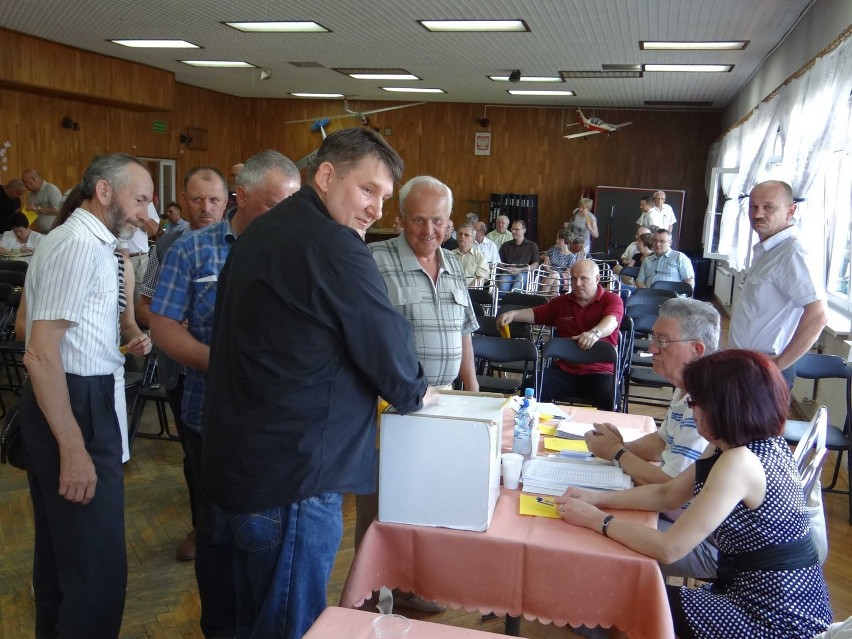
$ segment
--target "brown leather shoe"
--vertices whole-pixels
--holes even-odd
[[[195,531],[194,529],[188,533],[184,541],[178,546],[176,553],[176,559],[179,561],[194,561],[196,552],[195,537]]]

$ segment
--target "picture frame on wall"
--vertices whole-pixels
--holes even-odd
[[[474,154],[480,156],[490,156],[491,152],[491,132],[475,132],[475,141]]]

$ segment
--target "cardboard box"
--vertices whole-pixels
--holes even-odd
[[[474,531],[487,531],[499,495],[503,408],[507,398],[494,394],[447,391],[441,393],[440,404],[403,416],[390,409],[381,416],[379,488],[379,521],[443,527]]]

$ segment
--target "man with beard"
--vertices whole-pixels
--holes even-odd
[[[78,188],[85,199],[66,222],[44,238],[44,248],[32,258],[26,282],[27,314],[27,345],[24,361],[30,376],[21,394],[21,420],[35,524],[34,590],[36,602],[36,637],[117,638],[121,625],[127,580],[121,438],[114,403],[114,372],[125,360],[119,349],[119,263],[114,253],[119,237],[129,237],[135,228],[129,222],[145,215],[153,193],[153,182],[144,164],[126,153],[97,156],[86,170]]]

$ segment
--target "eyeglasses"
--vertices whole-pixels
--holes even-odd
[[[695,407],[700,405],[700,404],[691,398],[687,398],[686,401],[687,406],[691,409],[694,409]]]
[[[661,350],[665,350],[670,344],[675,343],[679,343],[695,341],[694,339],[682,339],[672,340],[660,337],[652,333],[650,336],[650,341],[654,344]]]

